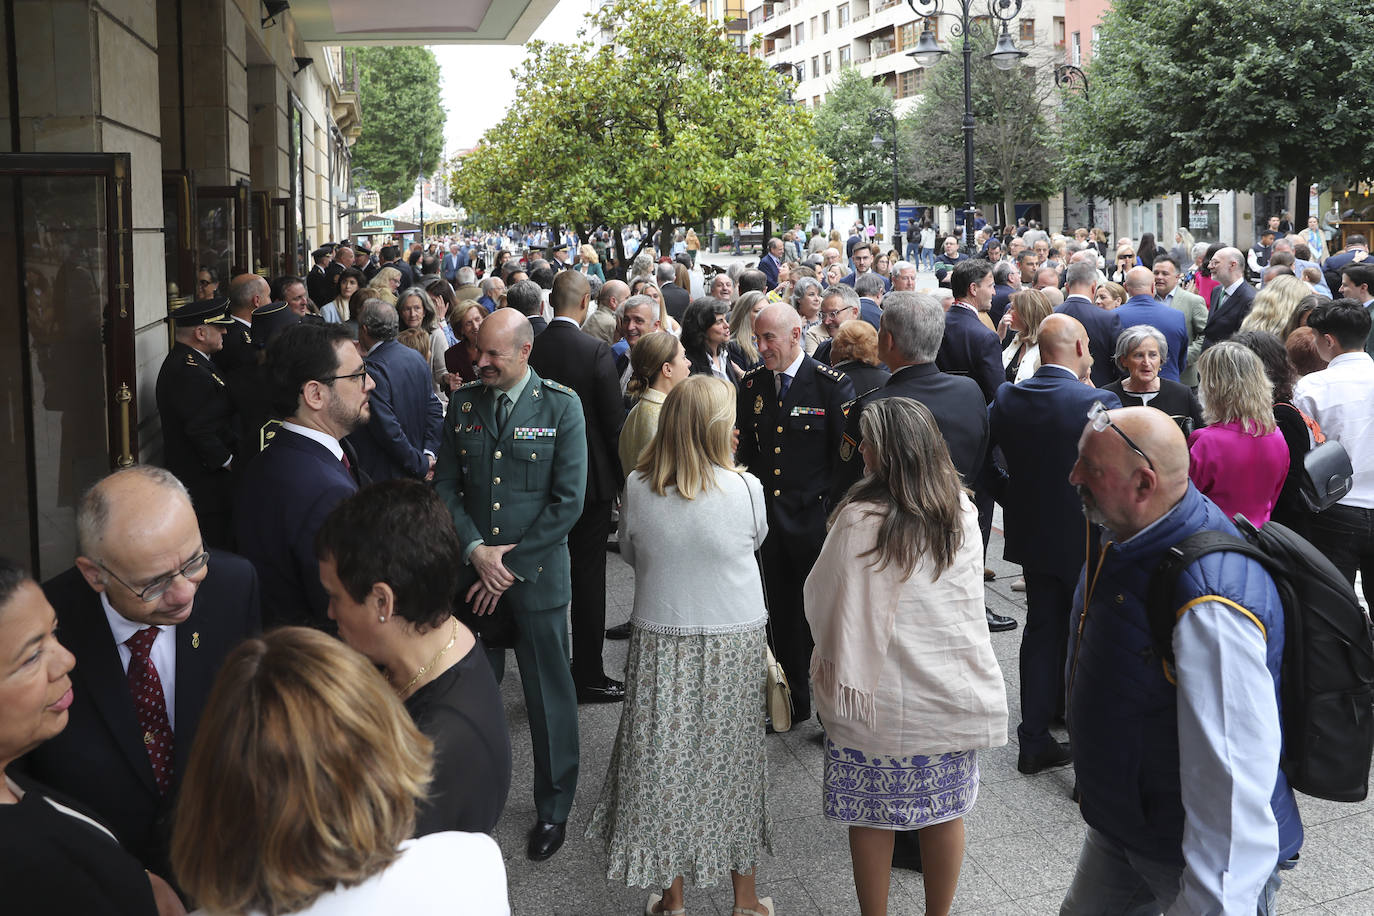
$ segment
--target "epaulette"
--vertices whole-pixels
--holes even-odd
[[[576,392],[570,388],[558,382],[548,379],[542,379],[542,384],[547,388],[558,391],[570,396],[577,397]]]
[[[469,389],[484,385],[480,378],[464,383],[458,387],[455,391]]]
[[[834,382],[838,382],[848,378],[845,374],[823,363],[818,362],[816,368],[818,374],[829,379]]]
[[[745,372],[741,379],[747,379],[755,375],[770,371],[764,364],[761,364]]]

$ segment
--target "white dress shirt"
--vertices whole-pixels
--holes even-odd
[[[781,376],[786,376],[789,380],[789,386],[795,379],[796,374],[806,355],[804,349],[800,349],[797,356],[791,364],[785,369],[778,373],[775,373],[775,388],[781,397]]]
[[[317,442],[326,448],[334,455],[336,459],[342,462],[344,453],[338,440],[334,437],[324,432],[288,421],[283,421],[282,425],[283,429],[288,430],[299,435]]]
[[[176,626],[161,626],[150,650],[150,658],[158,674],[163,692],[169,726],[175,731]],[[131,650],[124,643],[147,625],[128,620],[118,613],[109,602],[106,594],[101,592],[100,601],[115,642],[123,671],[127,675],[132,656]]]
[[[1374,508],[1374,398],[1374,360],[1364,351],[1342,353],[1332,359],[1327,368],[1310,374],[1299,380],[1294,389],[1293,403],[1316,420],[1327,437],[1340,442],[1349,455],[1354,473],[1351,490],[1338,504],[1351,507]]]

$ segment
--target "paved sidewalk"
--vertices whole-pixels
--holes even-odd
[[[1011,916],[1015,914],[1056,914],[1071,875],[1085,828],[1068,794],[1073,780],[1071,767],[1027,777],[1016,772],[1015,724],[1019,719],[1017,661],[1019,630],[991,635],[1007,683],[1012,744],[980,753],[982,783],[978,800],[967,820],[967,846],[954,912]],[[536,864],[524,858],[525,835],[534,818],[530,778],[530,742],[516,664],[509,664],[503,690],[512,730],[515,772],[510,798],[496,836],[505,855],[515,916],[634,916],[643,912],[649,892],[606,880],[604,848],[582,836],[599,794],[618,725],[620,704],[580,706],[581,774],[565,847],[549,861]],[[758,880],[759,896],[772,896],[780,916],[847,916],[858,913],[845,829],[825,821],[821,814],[821,750],[815,718],[789,733],[767,738],[771,809],[775,830],[774,856],[762,859]],[[1279,913],[1374,914],[1374,802],[1336,804],[1298,796],[1308,837],[1297,869],[1286,873],[1278,901]],[[1020,570],[1001,561],[1001,537],[994,531],[989,564],[999,575],[987,588],[988,603],[995,611],[1025,620],[1024,596],[1009,588]],[[632,606],[633,573],[614,553],[608,562],[608,624],[628,619]],[[894,871],[889,911],[894,916],[924,913],[921,877],[914,872]],[[728,881],[709,890],[687,887],[687,913],[730,915],[732,903]],[[607,642],[606,670],[618,678],[626,657],[626,642]],[[673,829],[674,811],[662,813],[664,831]]]

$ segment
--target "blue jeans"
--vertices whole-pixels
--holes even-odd
[[[1073,880],[1061,905],[1060,916],[1154,916],[1171,908],[1179,892],[1182,873],[1181,866],[1146,859],[1122,847],[1095,829],[1088,828]],[[1257,916],[1272,916],[1281,880],[1277,866],[1264,886],[1256,907]]]
[[[934,265],[935,257],[933,248],[921,248],[920,253],[921,269],[929,271],[934,270]]]

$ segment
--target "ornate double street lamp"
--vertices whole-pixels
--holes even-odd
[[[987,55],[998,69],[1011,70],[1028,53],[1017,48],[1010,34],[1008,24],[1021,10],[1024,0],[985,0],[987,15],[979,18],[972,13],[977,0],[951,0],[959,5],[958,13],[941,11],[942,0],[906,0],[914,13],[924,19],[924,26],[915,49],[907,54],[922,68],[930,67],[948,52],[937,43],[931,21],[937,16],[947,16],[957,21],[950,28],[951,36],[963,38],[963,76],[964,112],[962,125],[965,160],[965,184],[964,227],[965,251],[974,254],[973,214],[975,207],[972,93],[972,38],[985,27],[976,20],[985,17],[988,26],[995,28],[994,22],[1001,22],[1001,27],[994,50]]]
[[[1067,64],[1057,65],[1054,72],[1055,85],[1063,91],[1076,93],[1081,95],[1085,101],[1089,101],[1089,82],[1083,70],[1076,66]],[[1089,192],[1087,214],[1088,228],[1091,229],[1094,223],[1095,200],[1093,195]],[[1067,184],[1064,191],[1065,199],[1065,221],[1067,224],[1068,205],[1068,190]]]
[[[893,231],[888,248],[901,250],[896,240],[900,237],[899,204],[899,175],[897,133],[897,122],[893,110],[882,108],[875,108],[870,112],[869,120],[876,130],[881,128],[883,121],[887,122],[891,129],[891,154],[893,190],[892,194],[893,216]],[[885,139],[876,132],[870,143],[875,151],[880,151],[886,143]]]

